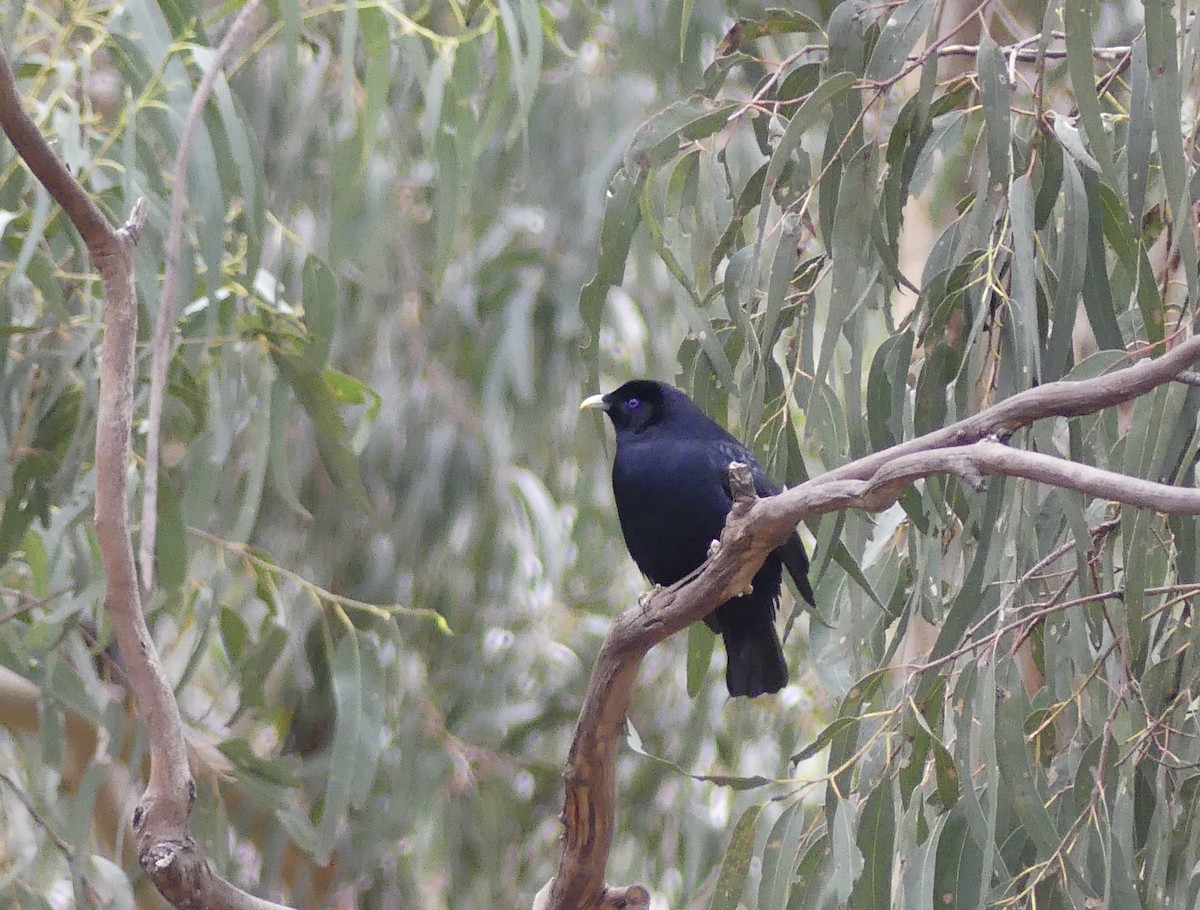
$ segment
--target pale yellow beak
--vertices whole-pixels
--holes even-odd
[[[596,394],[589,397],[580,403],[580,410],[591,409],[597,409],[608,410],[608,404],[605,400],[604,395],[600,394]]]

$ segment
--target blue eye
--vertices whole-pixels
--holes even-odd
[[[637,409],[640,405],[640,400],[635,397],[628,399],[627,405],[630,410]]]

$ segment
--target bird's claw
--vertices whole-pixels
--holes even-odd
[[[714,539],[709,543],[707,554],[710,559],[715,557],[721,551],[721,544],[719,539]]]
[[[649,604],[654,595],[662,590],[662,585],[656,584],[652,589],[641,593],[638,598],[638,606],[645,612],[648,608]]]

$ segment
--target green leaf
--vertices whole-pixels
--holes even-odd
[[[795,880],[792,886],[787,910],[815,910],[823,905],[821,899],[825,893],[829,869],[830,846],[828,837],[823,834],[808,847],[796,870]]]
[[[854,890],[854,885],[863,871],[865,864],[863,855],[857,844],[858,820],[858,799],[852,795],[837,801],[832,826],[830,840],[832,855],[833,884],[839,899],[843,904],[847,902]]]
[[[978,536],[978,548],[959,591],[950,605],[932,650],[927,658],[931,661],[940,659],[959,645],[970,624],[985,607],[984,588],[991,580],[990,574],[996,571],[994,566],[989,569],[989,555],[993,546],[999,544],[995,534],[985,533]],[[981,528],[999,527],[1000,516],[1004,505],[1005,485],[1000,478],[994,478],[988,487],[983,506],[978,517],[978,523]],[[919,704],[923,702],[932,688],[941,680],[936,674],[925,674],[920,681],[913,700]],[[989,665],[990,672],[994,672],[994,665]]]
[[[937,848],[934,882],[934,906],[948,910],[975,910],[981,897],[980,882],[988,879],[981,865],[983,857],[961,809],[956,807],[948,817]]]
[[[1179,221],[1188,225],[1187,230],[1175,230],[1170,233],[1171,249],[1179,249],[1183,262],[1183,272],[1187,282],[1189,298],[1194,304],[1200,297],[1197,273],[1199,268],[1193,220],[1189,213],[1188,173],[1191,167],[1183,147],[1181,127],[1183,87],[1177,59],[1178,25],[1173,13],[1174,5],[1166,0],[1149,0],[1144,5],[1147,64],[1151,75],[1150,83],[1151,105],[1160,163],[1172,212]]]
[[[687,651],[687,692],[690,698],[695,698],[701,691],[715,645],[716,635],[702,622],[694,622],[688,628]]]
[[[647,751],[644,747],[640,737],[632,724],[627,724],[626,742],[632,750],[641,755],[674,772],[694,780],[738,791],[746,791],[756,789],[774,783],[772,779],[760,776],[743,777],[728,775],[714,775],[694,774],[676,763]]]
[[[288,415],[289,403],[287,395],[287,382],[281,377],[277,377],[272,384],[270,399],[269,460],[270,473],[273,489],[280,499],[294,514],[306,520],[312,517],[300,503],[295,491],[289,464],[291,449],[288,437]]]
[[[869,793],[862,808],[858,826],[857,841],[864,863],[862,872],[855,882],[852,901],[855,910],[885,909],[891,907],[892,867],[894,857],[895,817],[891,786],[885,781]]]
[[[304,324],[308,330],[308,344],[305,353],[314,366],[321,368],[327,363],[336,325],[336,301],[337,289],[334,275],[326,264],[313,255],[306,255],[301,276]]]
[[[246,120],[232,93],[224,75],[219,75],[213,85],[213,97],[216,102],[222,128],[237,175],[243,212],[239,224],[245,232],[247,247],[246,275],[252,280],[256,275],[261,257],[264,195],[264,175],[260,164],[261,158],[246,127]],[[212,60],[204,60],[197,54],[197,61],[203,63],[206,71]]]
[[[708,904],[708,910],[735,910],[743,894],[753,854],[756,826],[763,807],[756,805],[746,809],[736,823],[719,870],[718,877]]]
[[[852,727],[857,727],[860,719],[856,716],[840,716],[824,728],[813,741],[799,752],[792,755],[790,760],[794,766],[819,754],[840,733]]]
[[[761,201],[769,162],[758,168],[745,184],[738,196],[728,224],[714,248],[709,261],[709,271],[715,275],[721,262],[737,243],[746,217]]]
[[[868,374],[867,387],[867,424],[872,447],[877,451],[890,447],[901,439],[903,432],[903,418],[907,387],[906,381],[910,363],[914,335],[910,329],[887,338],[876,351]]]
[[[792,9],[768,7],[761,18],[747,20],[742,34],[743,40],[754,40],[763,36],[793,33],[816,33],[822,31],[817,21],[802,13]]]
[[[355,508],[363,512],[370,512],[370,500],[361,479],[354,454],[345,442],[347,430],[337,409],[337,400],[325,378],[307,358],[272,348],[271,355],[283,379],[287,382],[312,421],[315,433],[318,452],[325,467],[334,483],[348,498],[348,502]]]
[[[255,526],[263,500],[263,494],[269,459],[269,434],[270,414],[268,408],[260,407],[252,410],[248,421],[241,435],[246,454],[238,482],[238,506],[227,535],[234,541],[244,541],[249,539]],[[271,378],[265,375],[259,382],[265,384]],[[182,523],[179,532],[182,544]]]
[[[218,749],[241,770],[254,775],[272,784],[285,788],[299,787],[302,783],[296,775],[292,760],[285,758],[264,759],[257,756],[248,742],[243,739],[229,739],[218,744]]]
[[[229,661],[233,664],[240,662],[245,653],[249,637],[248,627],[239,612],[226,605],[221,605],[219,613],[219,628],[221,636]]]
[[[1042,858],[1048,858],[1056,854],[1061,835],[1045,807],[1045,801],[1038,789],[1035,768],[1031,765],[1024,729],[1024,717],[1020,698],[1013,693],[1008,699],[999,701],[997,706],[995,732],[998,763],[1006,801],[1011,803],[1030,838],[1035,843]],[[1067,858],[1068,868],[1073,863]]]
[[[865,254],[870,245],[871,222],[877,217],[873,202],[876,177],[872,147],[864,146],[849,158],[842,173],[831,237],[832,257],[830,307],[820,345],[820,354],[815,375],[816,382],[823,383],[832,364],[835,347],[848,321],[866,301],[882,264]]]
[[[25,533],[21,545],[25,563],[28,568],[31,582],[31,593],[38,598],[44,598],[48,595],[50,588],[50,564],[43,537],[30,527]]]
[[[926,749],[933,753],[936,786],[935,797],[943,809],[951,809],[957,802],[960,795],[959,774],[953,756],[935,731],[942,708],[941,699],[944,687],[937,686],[927,696],[925,713],[915,712],[910,715],[912,721],[925,734],[923,738]],[[920,763],[922,767],[916,770],[920,773],[923,769],[925,757],[922,753]]]
[[[329,661],[336,716],[324,801],[317,831],[315,858],[322,865],[328,863],[336,843],[339,828],[347,813],[358,785],[357,764],[367,758],[362,754],[364,720],[363,703],[365,695],[361,653],[357,636],[352,632],[346,632],[330,656]]]
[[[806,827],[806,815],[803,800],[796,800],[784,809],[771,830],[763,849],[762,870],[759,886],[757,907],[761,910],[781,910],[788,905],[793,880]]]
[[[1019,387],[1028,388],[1041,382],[1039,328],[1037,314],[1035,269],[1033,196],[1028,175],[1022,174],[1010,186],[1010,209],[1012,225],[1012,302],[1016,325],[1012,337],[1018,360],[1013,366],[1018,374]]]
[[[1153,122],[1151,117],[1149,87],[1150,80],[1145,39],[1139,36],[1133,43],[1130,64],[1130,91],[1129,124],[1126,143],[1127,173],[1129,192],[1129,211],[1134,225],[1140,224],[1144,215],[1146,188],[1150,170],[1150,158],[1152,147]]]
[[[188,562],[188,552],[180,499],[167,477],[167,472],[160,470],[157,502],[158,510],[157,535],[155,541],[155,562],[159,586],[165,589],[179,589],[187,578]]]
[[[1099,163],[1105,181],[1113,190],[1120,186],[1119,180],[1109,143],[1103,127],[1101,112],[1095,84],[1092,38],[1092,16],[1094,7],[1090,0],[1063,0],[1063,19],[1067,57],[1067,65],[1076,106],[1093,155]]]
[[[769,207],[770,197],[792,153],[798,148],[803,137],[817,123],[824,106],[840,96],[854,84],[855,78],[852,73],[842,72],[831,76],[817,86],[796,111],[778,142],[772,155],[764,178],[759,217],[759,239],[764,236]]]
[[[682,0],[681,11],[679,40],[680,48],[680,60],[683,61],[686,46],[687,32],[690,22],[693,10],[694,0]]]
[[[674,157],[682,142],[707,138],[727,125],[730,116],[740,105],[734,101],[713,102],[699,96],[672,104],[649,119],[637,130],[624,155],[624,170],[634,173],[646,171],[657,167]]]
[[[1144,509],[1124,508],[1121,512],[1121,528],[1124,553],[1124,580],[1121,612],[1125,618],[1132,663],[1140,679],[1146,641],[1143,626],[1145,590],[1159,580],[1150,578],[1150,568],[1153,559],[1152,532],[1158,521],[1152,512]],[[1125,442],[1125,472],[1131,476],[1159,481],[1159,454],[1170,439],[1169,415],[1178,413],[1184,391],[1178,387],[1160,386],[1143,399],[1134,411]]]
[[[1101,349],[1124,350],[1124,340],[1116,318],[1116,313],[1106,258],[1104,223],[1105,219],[1104,208],[1101,198],[1102,186],[1096,174],[1087,170],[1082,175],[1088,202],[1088,258],[1085,272],[1082,296],[1089,323]]]
[[[1048,138],[1043,138],[1035,147],[1039,152],[1035,167],[1035,175],[1038,179],[1034,211],[1035,227],[1039,230],[1044,229],[1056,205],[1063,180],[1064,168],[1064,158],[1062,145]],[[1078,168],[1075,174],[1078,178]]]
[[[111,860],[98,854],[90,854],[85,858],[92,868],[84,875],[89,881],[88,892],[92,894],[103,894],[105,898],[104,904],[105,910],[133,910],[137,907],[133,887],[125,870]],[[90,902],[78,906],[96,906]],[[97,886],[96,879],[103,883]],[[24,901],[16,901],[20,906]]]
[[[888,670],[877,670],[868,674],[853,685],[844,697],[838,713],[838,720],[851,720],[831,733],[828,766],[830,777],[826,791],[825,808],[827,820],[837,814],[839,802],[851,791],[854,766],[851,760],[858,748],[862,719],[860,715],[864,705],[872,701],[888,674]]]
[[[377,650],[372,642],[367,638],[360,652],[361,662],[361,694],[359,699],[361,712],[357,757],[354,767],[354,778],[350,791],[350,806],[362,810],[368,803],[380,759],[385,743],[385,684]],[[335,664],[334,670],[335,698],[337,668]]]
[[[873,49],[865,74],[869,79],[885,82],[898,75],[906,62],[909,54],[931,21],[936,4],[931,0],[912,0],[893,9]]]
[[[988,153],[989,192],[1001,188],[1007,188],[1011,179],[1011,143],[1010,90],[1007,80],[1004,56],[996,42],[985,32],[980,40],[977,58],[985,126],[985,136]]]
[[[35,189],[34,203],[30,224],[23,239],[21,248],[12,267],[12,271],[8,278],[6,292],[11,295],[33,260],[40,244],[43,240],[46,222],[51,208],[51,196],[39,181]]]
[[[840,533],[835,533],[834,538],[828,545],[826,551],[830,554],[832,559],[873,603],[881,609],[886,609],[885,605],[864,573],[857,560],[840,538]],[[815,607],[812,612],[819,617]],[[843,518],[845,514],[839,514],[839,518]]]
[[[1053,304],[1051,332],[1045,348],[1043,360],[1043,377],[1046,382],[1062,378],[1070,367],[1073,354],[1072,338],[1080,294],[1084,286],[1087,255],[1088,203],[1082,179],[1074,163],[1067,163],[1063,171],[1064,200],[1062,229],[1057,270],[1058,282]]]
[[[322,374],[334,397],[343,405],[368,405],[364,418],[356,434],[354,449],[356,452],[361,450],[382,406],[382,398],[378,392],[369,385],[354,377],[331,368],[326,368]]]
[[[598,259],[594,276],[581,291],[579,302],[580,313],[588,332],[588,359],[591,387],[599,388],[599,335],[604,305],[610,288],[621,283],[633,235],[640,220],[639,199],[646,176],[646,170],[620,168],[609,183],[608,198],[600,231]]]
[[[959,772],[952,755],[946,746],[936,737],[931,737],[934,754],[934,764],[937,800],[943,809],[948,809],[957,804],[961,794],[961,789]]]
[[[228,722],[231,727],[245,711],[261,703],[263,698],[263,685],[275,667],[287,642],[287,631],[268,620],[260,631],[260,638],[242,664],[238,675],[240,698],[240,703]]]
[[[680,264],[666,238],[655,209],[653,197],[653,183],[648,179],[639,201],[639,209],[649,232],[656,251],[661,259],[686,293],[688,297],[678,296],[678,302],[693,330],[726,387],[731,389],[734,385],[732,368],[703,310],[703,306],[691,277]]]
[[[802,233],[802,222],[798,217],[785,216],[773,256],[765,303],[761,318],[761,330],[759,347],[763,360],[770,361],[775,344],[778,340],[781,326],[780,315],[783,308],[785,297],[791,289],[793,276],[798,260],[798,246]]]
[[[1099,186],[1099,201],[1102,208],[1102,221],[1104,234],[1131,281],[1136,282],[1136,295],[1147,336],[1152,343],[1164,339],[1165,331],[1163,304],[1156,278],[1144,248],[1131,229],[1128,213],[1115,193],[1103,184]]]

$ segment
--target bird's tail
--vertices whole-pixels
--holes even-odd
[[[777,692],[788,683],[788,671],[778,635],[772,622],[769,618],[765,624],[746,627],[726,628],[722,630],[727,656],[726,681],[730,696],[755,696]]]

